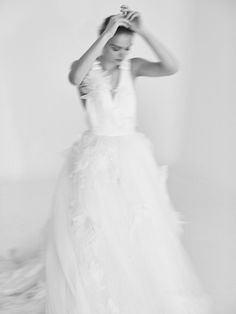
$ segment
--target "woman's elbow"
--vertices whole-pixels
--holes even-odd
[[[68,79],[70,83],[74,85],[78,85],[80,82],[79,83],[78,78],[77,76],[79,75],[76,75],[78,71],[78,66],[79,62],[80,61],[76,60],[71,64],[70,70],[68,75]]]
[[[74,76],[71,71],[68,75],[68,81],[73,85],[77,85],[74,79]]]
[[[69,82],[73,85],[77,85],[76,86],[80,84],[82,80],[79,76],[78,78],[73,71],[70,71],[69,75],[68,73],[68,78]]]

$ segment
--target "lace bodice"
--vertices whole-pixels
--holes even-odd
[[[117,87],[115,90],[115,95],[112,95],[111,90],[111,84],[109,75],[103,70],[99,60],[96,59],[88,73],[82,82],[78,87],[81,95],[81,99],[86,99],[86,108],[85,112],[87,125],[90,130],[99,135],[120,135],[133,133],[135,131],[136,121],[136,95],[133,81],[131,76],[130,67],[131,64],[130,59],[125,59],[121,62],[119,80]]]

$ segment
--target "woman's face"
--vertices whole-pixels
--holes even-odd
[[[106,44],[103,49],[103,56],[106,61],[112,63],[118,64],[125,58],[129,51],[133,43],[133,34],[121,33],[113,36]]]

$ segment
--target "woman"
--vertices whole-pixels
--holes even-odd
[[[48,228],[46,263],[46,314],[145,314],[205,314],[210,312],[210,304],[208,296],[204,294],[180,241],[180,235],[183,230],[179,213],[173,208],[166,189],[167,165],[159,166],[154,157],[152,143],[144,134],[136,130],[136,99],[134,80],[139,76],[161,76],[175,74],[179,68],[175,59],[159,41],[144,27],[139,13],[122,6],[121,13],[107,18],[100,29],[98,38],[80,58],[73,63],[69,75],[69,81],[77,87],[84,106],[88,127],[67,151],[65,162],[58,179],[53,199],[52,212]],[[140,35],[147,43],[160,61],[153,62],[140,58],[127,59],[127,55],[132,45],[134,34]]]

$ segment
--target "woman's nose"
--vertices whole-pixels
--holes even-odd
[[[122,58],[125,56],[125,50],[124,52],[120,52],[119,57]]]

